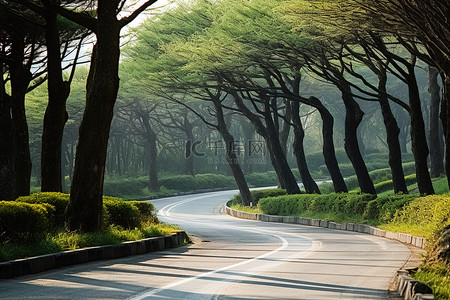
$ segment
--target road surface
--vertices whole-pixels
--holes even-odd
[[[187,246],[156,253],[74,266],[20,278],[0,281],[0,299],[214,299],[386,299],[388,286],[397,269],[401,268],[410,255],[408,248],[397,242],[365,234],[289,224],[268,223],[237,219],[221,213],[221,207],[237,191],[211,193],[167,198],[152,201],[159,210],[159,219],[169,223],[178,224],[193,237],[194,243]]]

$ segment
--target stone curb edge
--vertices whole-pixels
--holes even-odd
[[[250,213],[236,210],[229,207],[226,203],[223,207],[223,211],[227,214],[234,217],[251,220],[256,220],[266,222],[271,222],[295,224],[341,230],[357,232],[378,236],[395,240],[424,249],[426,241],[425,238],[415,236],[408,234],[391,232],[379,229],[375,227],[363,224],[351,223],[337,223],[326,220],[307,218],[292,216],[283,216],[269,215],[254,213]],[[409,276],[409,272],[406,270],[398,270],[397,278],[398,284],[397,289],[399,294],[406,300],[425,300],[434,299],[433,294],[419,293],[422,290],[423,284]]]
[[[319,227],[364,233],[387,238],[399,241],[403,243],[410,244],[424,250],[426,241],[425,238],[403,233],[392,232],[380,229],[369,225],[353,223],[338,223],[325,220],[291,216],[284,216],[268,215],[255,213],[251,213],[235,210],[225,205],[224,210],[227,214],[238,218],[268,222],[288,223]]]
[[[120,244],[92,247],[50,254],[21,259],[0,263],[0,279],[4,279],[37,273],[66,266],[102,260],[112,259],[148,253],[149,252],[159,251],[179,246],[189,239],[188,235],[183,231],[160,237],[155,237],[134,241],[125,242]]]

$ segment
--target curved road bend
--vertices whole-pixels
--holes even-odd
[[[178,224],[194,238],[195,243],[187,246],[160,252],[113,260],[74,266],[20,278],[0,281],[0,299],[194,299],[386,299],[388,286],[397,269],[401,268],[410,255],[408,248],[398,242],[358,233],[295,225],[242,220],[225,215],[220,212],[222,205],[237,191],[225,191],[212,193],[165,198],[152,201],[159,210],[159,216],[162,221]]]

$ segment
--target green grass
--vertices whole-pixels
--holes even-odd
[[[450,299],[450,270],[449,265],[442,261],[437,261],[439,262],[427,263],[424,264],[419,267],[418,271],[413,274],[413,277],[429,286],[433,291],[436,300],[445,300]]]
[[[110,226],[104,231],[93,233],[83,233],[68,232],[61,230],[53,234],[49,234],[43,239],[34,243],[26,244],[11,243],[7,242],[0,246],[0,261],[6,261],[15,259],[60,252],[62,251],[79,249],[87,247],[117,244],[127,241],[133,241],[151,237],[162,236],[174,233],[180,231],[179,227],[173,225],[163,224],[146,224],[142,228],[128,229],[124,229],[119,226]]]
[[[259,207],[255,206],[251,207],[247,206],[244,206],[240,204],[233,204],[229,207],[236,210],[247,212],[250,213],[257,213],[261,214],[263,213],[261,209]]]

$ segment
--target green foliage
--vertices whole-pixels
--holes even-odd
[[[394,216],[397,210],[401,209],[404,205],[408,203],[418,197],[418,195],[393,195],[391,196],[379,197],[369,202],[366,209],[362,215],[364,219],[378,219],[382,222],[387,222],[391,220]]]
[[[257,205],[260,199],[268,197],[275,197],[277,196],[286,195],[286,190],[278,188],[272,188],[270,189],[266,189],[252,190],[251,193],[252,199],[252,203],[255,207]],[[242,202],[240,194],[238,194],[233,197],[232,202],[238,204]]]
[[[367,194],[337,193],[339,194],[328,194],[324,195],[310,194],[288,195],[276,197],[270,197],[261,199],[258,204],[259,208],[266,214],[279,215],[300,215],[306,211],[313,212],[327,212],[331,211],[340,214],[344,214],[350,216],[363,214],[370,200],[373,200],[374,196]]]
[[[277,184],[277,180],[276,173],[273,171],[266,171],[268,172],[258,173],[252,173],[245,176],[247,181],[248,185],[252,187],[260,187],[265,186],[276,185]]]
[[[69,202],[69,196],[68,194],[49,192],[43,192],[41,193],[36,193],[29,196],[23,196],[16,199],[17,202],[22,202],[26,203],[39,204],[45,203],[49,204],[53,206],[55,210],[52,220],[52,226],[63,227],[65,220],[65,211],[67,206]]]
[[[392,220],[384,227],[388,230],[395,231],[402,231],[407,228],[408,232],[428,238],[433,238],[434,235],[442,231],[445,227],[450,225],[450,195],[431,195],[424,197],[420,197],[412,201],[401,210],[397,212]]]
[[[178,175],[162,178],[160,181],[160,185],[165,187],[169,189],[180,191],[193,191],[206,189],[217,188],[234,188],[236,185],[232,177],[218,174],[199,174],[194,177],[189,175]]]
[[[230,208],[240,211],[242,211],[250,213],[258,213],[262,214],[263,213],[259,208],[258,206],[254,206],[250,207],[248,206],[244,206],[240,204],[232,204],[231,203]]]
[[[154,206],[153,204],[149,202],[135,201],[127,201],[127,203],[137,208],[139,212],[139,217],[141,224],[157,224],[160,222],[159,221],[156,215],[156,211]]]
[[[124,177],[113,177],[109,176],[105,178],[103,190],[103,194],[112,196],[121,197],[127,195],[131,195],[136,194],[148,185],[148,177],[144,177],[144,176],[136,178]]]
[[[10,240],[13,241],[33,241],[43,236],[45,232],[50,229],[50,225],[49,218],[55,211],[54,207],[48,204],[34,204],[10,201],[0,201],[0,244]]]
[[[22,240],[14,242],[10,241],[0,245],[0,262],[15,259],[58,252],[68,250],[72,250],[87,247],[116,244],[126,241],[138,240],[144,238],[168,235],[181,230],[176,226],[161,224],[149,224],[140,228],[128,229],[124,229],[119,226],[110,226],[103,231],[94,233],[88,233],[66,232],[63,228],[55,233],[48,234],[42,239],[25,244]]]
[[[428,262],[420,266],[417,272],[413,273],[414,279],[418,280],[424,283],[428,286],[433,290],[434,299],[439,300],[445,300],[450,299],[450,268],[449,264],[443,261],[439,261],[435,262],[429,263]]]
[[[386,181],[380,182],[374,185],[377,192],[378,193],[387,192],[385,191],[393,190],[394,187],[393,182],[392,180],[388,180]],[[417,182],[416,178],[416,174],[412,174],[412,175],[405,176],[405,181],[407,186],[409,186],[416,183]]]
[[[127,229],[139,227],[141,223],[140,222],[140,216],[139,209],[135,206],[125,201],[104,199],[103,204],[105,208],[108,216],[108,223],[123,227]]]
[[[41,237],[47,233],[64,227],[65,210],[69,202],[69,195],[61,193],[38,193],[28,196],[20,197],[15,201],[1,202],[0,211],[0,224],[1,241],[22,239],[20,240],[30,242],[39,237]],[[154,223],[159,223],[154,207],[151,203],[136,201],[125,201],[119,198],[107,197],[103,197],[103,215],[105,228],[111,225],[116,226],[120,226],[126,229],[132,229]]]
[[[393,190],[392,174],[390,168],[384,168],[368,172],[374,184],[377,193],[381,193],[386,191]],[[416,183],[415,168],[414,162],[403,163],[403,168],[405,176],[405,179],[407,186]],[[346,184],[349,191],[354,190],[359,191],[359,184],[356,175],[352,175],[345,179]],[[318,185],[322,193],[330,193],[334,192],[332,183],[328,182]],[[349,167],[352,168],[350,164]]]

